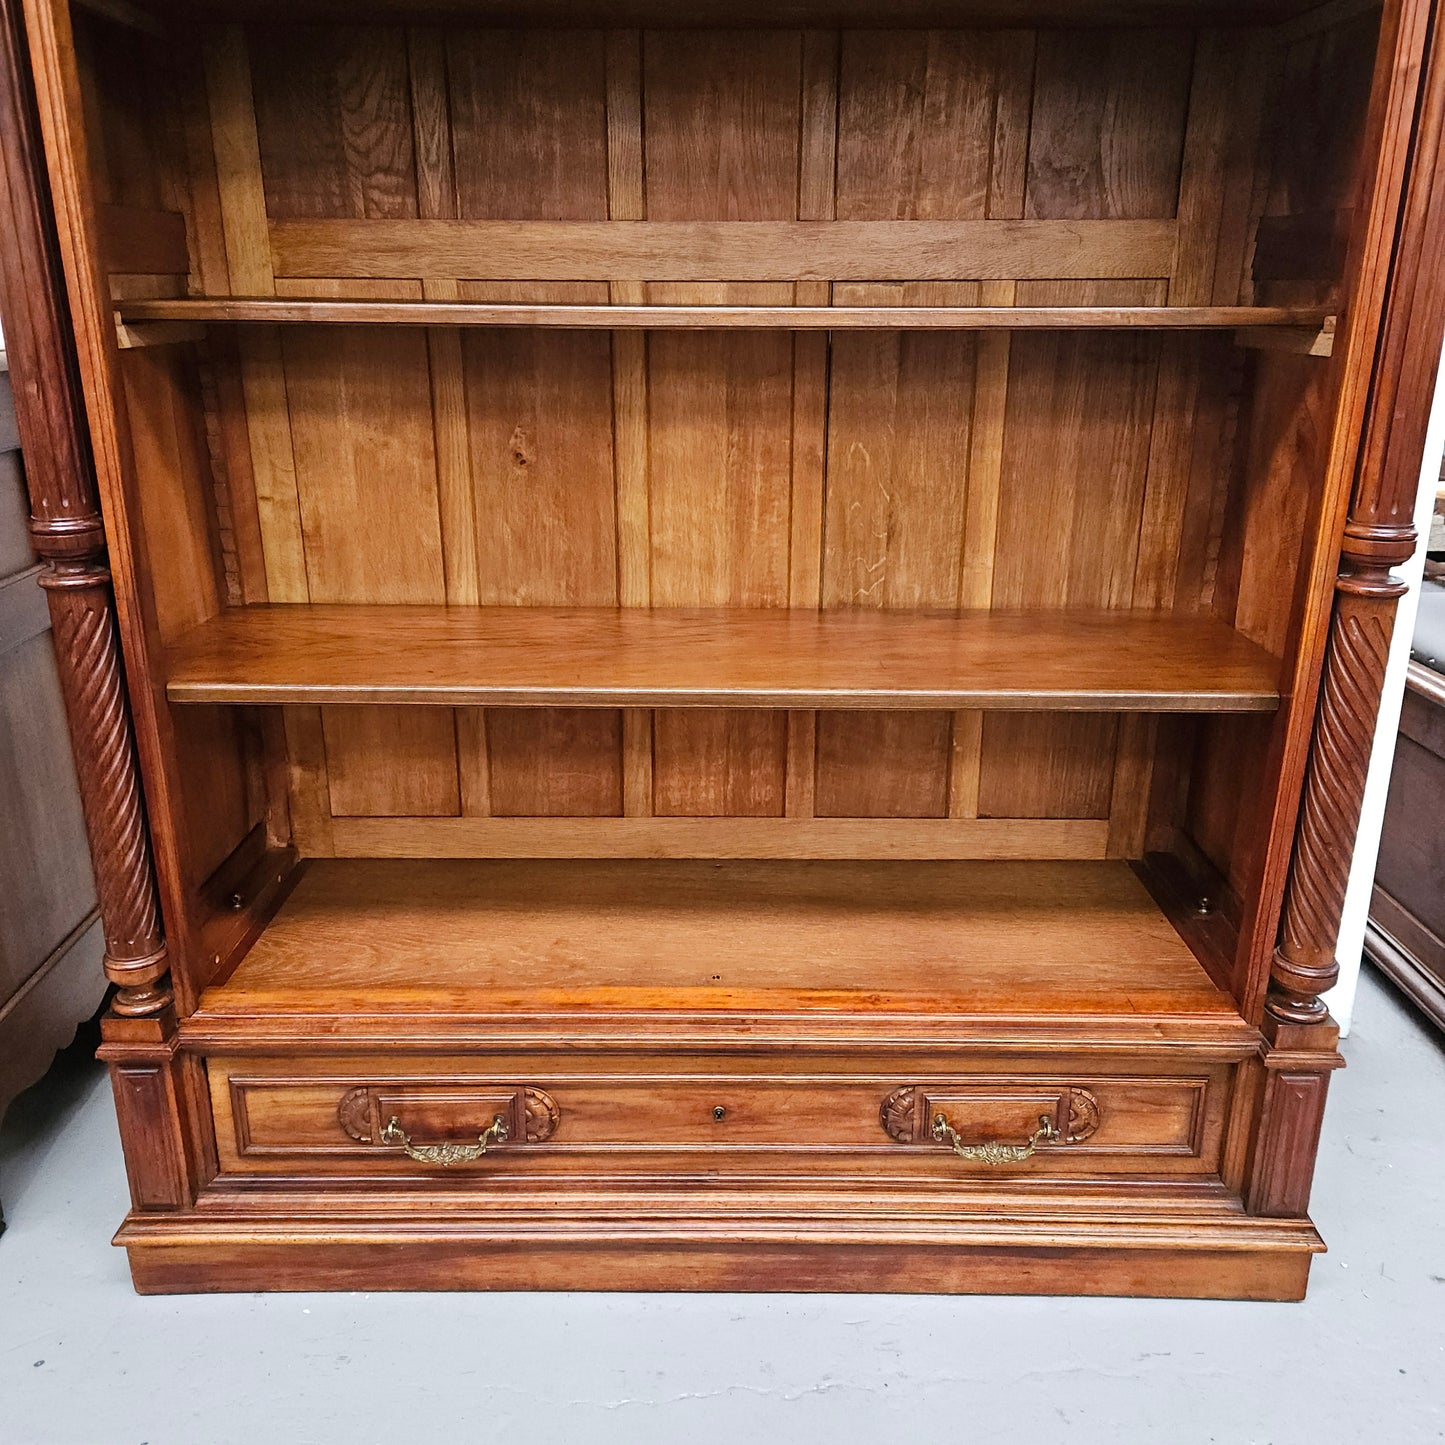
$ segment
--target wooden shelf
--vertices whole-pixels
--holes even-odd
[[[1278,661],[1216,618],[1140,612],[902,612],[757,609],[559,609],[270,605],[228,610],[181,637],[167,658],[167,695],[179,703],[911,708],[1187,712],[1263,712],[1278,707]]]
[[[292,1017],[352,1019],[373,1015],[397,1033],[407,1014],[451,1020],[489,1016],[500,1029],[545,1013],[748,1013],[766,1031],[767,1015],[846,1014],[900,1015],[1053,1020],[1053,1027],[1076,1027],[1081,1017],[1112,1017],[1161,1037],[1160,1019],[1171,1018],[1229,1037],[1250,1033],[1126,862],[934,862],[313,860],[289,899],[225,984],[207,991],[191,1027],[220,1039],[230,1020]]]
[[[1334,317],[1317,308],[1220,306],[1008,307],[914,306],[533,305],[444,302],[208,298],[122,301],[116,307],[122,329],[150,323],[280,323],[496,327],[553,327],[579,329],[699,329],[765,328],[798,330],[898,329],[989,330],[1226,330],[1246,333],[1280,331],[1320,345],[1333,334]]]

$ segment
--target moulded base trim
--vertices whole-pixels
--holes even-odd
[[[286,1219],[134,1214],[115,1238],[128,1251],[135,1287],[140,1294],[331,1290],[532,1290],[1093,1295],[1286,1301],[1304,1298],[1311,1258],[1324,1247],[1310,1222],[1198,1217],[1152,1222],[1141,1230],[1097,1219],[1069,1236],[1053,1220],[997,1221],[976,1231],[963,1221],[887,1238],[891,1221],[880,1219],[849,1225],[773,1221],[771,1229],[714,1219],[650,1221],[626,1230],[592,1220],[554,1218],[529,1225],[429,1218]]]

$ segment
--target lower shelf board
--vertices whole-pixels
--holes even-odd
[[[208,990],[182,1032],[192,1046],[248,1048],[289,1036],[321,1041],[405,1039],[430,1048],[548,1027],[561,1039],[694,1030],[717,1042],[730,1027],[775,1043],[835,1036],[956,1043],[974,1027],[996,1041],[1002,1027],[1023,1043],[1067,1035],[1128,1044],[1184,1041],[1248,1050],[1257,1037],[1187,947],[1128,864],[1121,862],[991,862],[576,860],[314,860],[270,926],[224,984]]]

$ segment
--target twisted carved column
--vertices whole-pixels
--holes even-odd
[[[47,565],[40,583],[46,591],[106,942],[104,971],[119,987],[113,1010],[129,1018],[161,1014],[171,1002],[166,952],[122,666],[103,526],[43,158],[18,6],[0,4],[0,300],[32,508],[32,534],[36,551]]]
[[[1279,943],[1273,958],[1267,1012],[1281,1023],[1310,1024],[1323,1021],[1328,1013],[1319,995],[1336,983],[1339,972],[1335,951],[1352,857],[1351,842],[1359,822],[1397,602],[1408,588],[1390,572],[1412,555],[1417,538],[1411,522],[1380,522],[1367,515],[1353,516],[1346,529],[1322,687]]]

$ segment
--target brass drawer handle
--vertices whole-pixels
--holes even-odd
[[[1059,1140],[1062,1134],[1047,1115],[1039,1115],[1039,1126],[1024,1145],[1006,1145],[991,1141],[975,1145],[966,1145],[941,1111],[933,1116],[931,1134],[934,1140],[948,1145],[956,1155],[966,1160],[994,1165],[1020,1162],[1032,1156],[1041,1144]]]
[[[423,1145],[414,1144],[400,1125],[398,1117],[392,1116],[379,1137],[382,1143],[400,1146],[410,1158],[419,1162],[447,1167],[460,1163],[472,1162],[480,1158],[487,1152],[490,1145],[507,1141],[509,1131],[505,1118],[498,1113],[490,1126],[481,1133],[475,1146],[451,1142]]]

